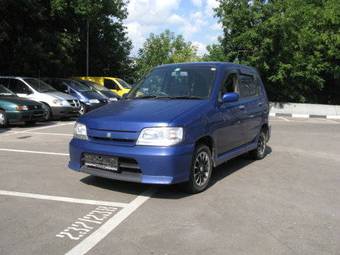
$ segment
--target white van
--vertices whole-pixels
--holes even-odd
[[[46,118],[47,120],[52,118],[56,119],[61,118],[65,118],[74,117],[79,115],[80,105],[79,100],[74,97],[56,90],[52,87],[46,83],[40,80],[35,78],[25,77],[18,77],[0,76],[0,83],[15,93],[20,97],[26,98],[43,103],[46,107],[47,113]]]

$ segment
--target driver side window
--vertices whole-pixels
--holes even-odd
[[[239,93],[238,78],[238,77],[236,73],[231,73],[233,74],[229,74],[226,80],[225,79],[221,87],[220,91],[218,95],[218,101],[221,102],[222,102],[222,98],[225,93],[233,93],[231,92]]]
[[[9,86],[12,91],[17,94],[30,94],[31,92],[29,88],[21,81],[16,79],[12,79],[10,82],[10,86]]]

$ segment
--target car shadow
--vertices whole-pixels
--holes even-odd
[[[139,195],[144,191],[152,187],[156,188],[157,190],[156,194],[153,195],[153,198],[166,199],[179,199],[194,195],[182,191],[180,185],[150,185],[137,183],[133,183],[114,180],[93,176],[87,176],[80,180],[82,183],[117,192],[125,193],[133,195]],[[236,172],[253,163],[255,161],[248,158],[246,154],[230,160],[214,169],[211,178],[211,182],[208,189],[213,186],[220,181]],[[266,153],[266,157],[273,152],[270,146],[267,146]]]

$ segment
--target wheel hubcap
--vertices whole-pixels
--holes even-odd
[[[259,138],[258,145],[258,152],[262,155],[265,151],[266,147],[266,143],[265,139],[266,141],[265,135],[261,134]]]
[[[211,164],[210,162],[208,153],[204,151],[203,151],[199,153],[195,160],[194,167],[194,179],[195,183],[199,186],[202,186],[206,184],[208,180],[210,174],[211,168]]]
[[[82,104],[80,107],[79,113],[82,115],[85,113],[85,108]]]
[[[2,126],[5,122],[5,117],[3,113],[0,113],[0,123]]]

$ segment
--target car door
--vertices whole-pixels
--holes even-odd
[[[231,103],[222,103],[222,97],[224,93],[230,92],[234,92],[238,93],[238,72],[235,70],[227,73],[223,82],[220,89],[218,97],[218,104],[219,120],[217,125],[214,139],[216,144],[216,148],[218,156],[242,145],[245,139],[242,126],[242,122],[244,118],[245,108],[239,101]]]
[[[10,79],[9,88],[11,90],[15,93],[20,97],[28,98],[32,99],[32,96],[31,96],[33,92],[32,91],[25,83],[18,79]]]
[[[240,71],[240,82],[239,86],[240,92],[240,99],[243,103],[245,107],[245,113],[246,115],[244,120],[243,127],[245,135],[245,142],[248,143],[252,142],[258,135],[262,124],[263,113],[265,110],[265,98],[261,95],[260,85],[259,81],[255,73],[247,71]]]

